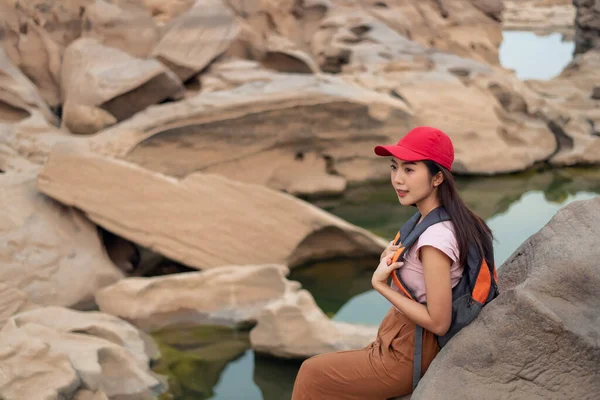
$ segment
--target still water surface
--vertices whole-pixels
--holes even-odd
[[[257,356],[249,348],[247,332],[238,332],[224,328],[204,327],[189,331],[167,331],[155,334],[161,345],[164,360],[156,367],[157,371],[171,376],[171,393],[164,399],[191,400],[213,399],[218,400],[289,400],[298,363]],[[600,194],[600,168],[587,169],[568,169],[490,178],[458,179],[458,185],[462,196],[472,209],[486,220],[496,236],[495,251],[497,266],[501,265],[521,243],[547,223],[560,208],[573,201],[590,199]],[[353,259],[319,263],[294,270],[290,277],[301,282],[314,296],[320,307],[335,320],[366,324],[379,324],[389,307],[386,300],[370,289],[370,277],[377,260],[361,260]],[[350,222],[363,227],[387,239],[391,240],[402,223],[414,212],[413,208],[400,206],[395,193],[388,183],[367,185],[348,190],[343,198],[320,201],[315,204]]]

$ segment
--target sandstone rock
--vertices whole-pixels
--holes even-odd
[[[60,85],[60,74],[61,64],[64,48],[81,34],[81,12],[92,0],[72,0],[59,2],[44,0],[34,0],[25,2],[13,0],[6,0],[0,7],[0,37],[8,56],[17,67],[36,85],[45,101],[53,108],[61,104]]]
[[[388,166],[372,155],[372,148],[383,141],[396,142],[403,131],[407,132],[414,122],[408,106],[401,100],[348,83],[336,77],[277,74],[271,82],[253,82],[227,92],[211,93],[147,110],[126,123],[118,125],[93,138],[95,151],[127,159],[152,170],[179,177],[198,171],[220,174],[232,179],[241,179],[245,182],[260,184],[299,195],[341,192],[346,181],[351,182],[388,178]],[[240,169],[246,171],[242,177],[239,173]]]
[[[600,137],[595,134],[600,126],[600,113],[597,100],[591,98],[590,92],[594,85],[600,81],[600,51],[590,51],[575,58],[559,76],[550,81],[529,81],[528,84],[543,101],[536,112],[544,116],[551,124],[560,142],[559,151],[551,158],[550,162],[555,165],[560,166],[580,164],[595,164],[600,163]]]
[[[257,326],[250,331],[250,340],[253,348],[256,352],[268,354],[284,358],[305,358],[322,353],[334,351],[357,349],[364,347],[376,338],[377,326],[365,326],[331,321],[316,304],[311,294],[305,290],[295,290],[288,290],[283,298],[267,305],[259,316]]]
[[[157,24],[161,26],[190,9],[197,0],[142,0],[145,7],[150,13]]]
[[[0,257],[1,261],[0,281],[10,287],[25,293],[29,301],[42,305],[57,305],[73,307],[86,308],[93,304],[93,295],[96,290],[121,278],[122,274],[110,261],[105,254],[100,242],[96,228],[78,211],[60,205],[43,195],[38,193],[35,187],[36,169],[21,173],[10,173],[0,174],[0,184],[4,192],[0,199]]]
[[[540,161],[546,160],[553,154],[557,147],[555,138],[545,122],[533,116],[523,112],[522,106],[505,104],[501,104],[492,91],[488,89],[491,83],[496,81],[496,75],[474,77],[468,87],[464,85],[459,78],[439,71],[423,72],[414,71],[409,73],[390,74],[387,79],[396,82],[394,92],[410,104],[413,111],[418,118],[418,124],[435,126],[445,131],[452,138],[455,149],[455,159],[452,170],[458,173],[488,174],[517,171],[525,169]]]
[[[494,65],[498,64],[498,49],[502,39],[501,31],[502,27],[498,20],[491,18],[490,15],[497,16],[501,1],[496,0],[488,1],[449,1],[431,0],[419,1],[381,0],[362,4],[363,13],[372,14],[396,31],[409,39],[417,42],[424,46],[434,48],[468,58]]]
[[[13,316],[1,332],[6,333],[30,324],[39,324],[62,333],[71,333],[91,335],[108,341],[114,344],[121,346],[130,352],[139,361],[140,365],[148,365],[151,361],[160,358],[158,350],[151,338],[128,323],[114,316],[98,312],[82,312],[55,306],[49,306],[41,308],[36,308]]]
[[[398,61],[413,60],[414,56],[425,52],[425,47],[419,43],[411,40],[399,33],[377,18],[357,8],[348,9],[339,7],[331,11],[321,24],[321,28],[314,36],[311,44],[312,50],[322,70],[331,73],[359,71],[374,71],[391,62]]]
[[[35,362],[43,368],[47,361],[60,361],[63,365],[61,378],[66,382],[62,385],[54,380],[43,383],[68,399],[78,389],[83,388],[93,391],[100,391],[110,398],[124,398],[149,399],[163,391],[165,386],[149,371],[149,359],[143,349],[143,342],[134,327],[117,318],[98,313],[83,313],[55,307],[34,310],[14,316],[9,320],[0,333],[0,351],[6,358],[0,361],[0,368],[6,362],[17,364],[23,357],[21,352],[7,351],[15,346],[15,341],[22,346],[34,346],[38,349]],[[23,377],[5,368],[1,369],[9,372],[4,381],[6,386],[14,391],[24,386],[33,387],[37,392],[41,388],[35,388],[35,381],[23,383]],[[41,398],[34,396],[27,398]]]
[[[600,273],[598,261],[600,254],[596,239],[600,234],[600,197],[584,202],[575,202],[561,209],[548,224],[524,243],[500,269],[500,297],[487,306],[476,320],[451,340],[435,359],[412,397],[413,400],[438,398],[459,399],[474,397],[497,397],[499,393],[511,393],[514,398],[593,398],[600,390],[600,367],[597,361],[600,357],[598,314],[600,307]]]
[[[6,285],[0,282],[0,330],[4,326],[7,320],[12,316],[21,312],[36,308],[38,306],[29,300],[26,294],[18,289]]]
[[[471,2],[475,7],[494,20],[501,21],[504,9],[504,0],[471,0]]]
[[[14,122],[19,121],[30,116],[33,109],[39,110],[50,123],[57,124],[57,118],[51,111],[39,93],[37,89],[32,83],[10,60],[0,45],[0,122]]]
[[[199,76],[200,90],[203,94],[218,91],[230,90],[251,82],[270,82],[280,76],[276,73],[263,67],[259,62],[232,58],[213,62],[204,73]],[[197,92],[190,95],[197,95]]]
[[[78,391],[73,398],[73,400],[109,400],[109,399],[104,392],[100,391],[93,392],[88,390],[83,389]]]
[[[287,291],[297,287],[299,283],[286,280],[287,268],[280,265],[242,266],[226,266],[206,271],[185,273],[149,278],[127,278],[96,293],[96,301],[102,311],[122,318],[146,331],[154,331],[173,325],[181,326],[202,324],[215,325],[235,325],[254,321],[265,305],[282,297]]]
[[[261,61],[265,67],[282,72],[291,73],[319,73],[319,67],[312,58],[311,55],[299,49],[294,42],[287,38],[280,36],[273,35],[268,38],[266,45],[266,53],[264,57]]]
[[[149,12],[142,8],[131,5],[120,7],[104,0],[96,0],[86,8],[82,18],[83,29],[82,36],[93,38],[105,46],[119,49],[135,57],[145,58],[149,55],[159,39],[159,32]]]
[[[22,157],[13,149],[7,145],[0,143],[0,173],[13,172],[31,172],[33,174],[37,173],[38,166],[30,162]],[[1,129],[0,133],[2,133]]]
[[[183,95],[183,86],[173,74],[156,60],[135,58],[118,49],[106,47],[91,38],[81,38],[71,44],[65,51],[61,76],[64,103],[63,123],[75,133],[95,133],[86,129],[105,126],[113,120],[105,113],[93,111],[92,107],[99,107],[120,121],[126,119],[150,105],[169,98],[176,98]],[[81,106],[89,107],[82,110]]]
[[[519,30],[532,31],[541,35],[546,35],[554,33],[561,33],[563,37],[571,39],[574,34],[574,24],[576,9],[573,5],[572,0],[560,1],[559,0],[541,1],[505,0],[505,9],[502,16],[503,22],[503,28],[506,30]]]
[[[63,352],[53,352],[48,344],[41,338],[27,336],[13,332],[13,334],[3,334],[0,338],[0,367],[3,371],[3,375],[0,381],[0,392],[5,400],[70,398],[80,385],[81,381],[67,354]]]
[[[215,58],[226,51],[239,32],[239,28],[232,12],[221,0],[198,0],[190,10],[176,18],[169,23],[163,36],[152,54],[174,71],[181,80],[185,81],[205,68]]]
[[[577,10],[575,20],[575,25],[576,29],[575,34],[575,54],[584,53],[593,49],[600,50],[600,0],[573,0],[573,4]]]
[[[11,160],[7,156],[5,165],[9,169],[15,169],[19,170],[26,169],[22,161],[25,160],[38,165],[42,165],[53,147],[66,145],[84,150],[89,148],[88,137],[77,135],[72,135],[60,130],[49,124],[47,120],[38,112],[34,112],[29,118],[13,124],[0,123],[0,144],[2,145],[21,160]]]
[[[346,255],[379,254],[385,245],[383,240],[296,198],[259,186],[232,181],[216,175],[198,174],[179,180],[149,171],[132,164],[91,154],[61,151],[52,154],[38,178],[38,189],[63,203],[81,208],[94,222],[117,235],[142,245],[190,267],[205,269],[226,265],[239,265],[240,259],[249,264],[281,263],[293,266],[312,260]]]

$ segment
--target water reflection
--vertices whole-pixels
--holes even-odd
[[[223,369],[232,361],[240,357],[250,347],[248,331],[239,331],[228,327],[208,326],[199,326],[195,327],[173,327],[156,332],[152,334],[159,347],[162,357],[153,369],[157,373],[166,377],[169,384],[169,393],[162,396],[161,400],[173,399],[180,400],[202,400],[212,398],[214,394],[213,389],[219,380]]]

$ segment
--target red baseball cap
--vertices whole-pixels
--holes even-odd
[[[379,156],[393,156],[404,161],[413,161],[432,160],[450,171],[454,158],[454,148],[451,140],[448,135],[438,129],[425,126],[421,126],[413,129],[400,139],[396,145],[375,146],[374,152]]]

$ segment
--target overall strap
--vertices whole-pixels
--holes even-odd
[[[401,259],[404,255],[418,239],[423,232],[432,225],[451,219],[443,207],[439,207],[429,212],[420,223],[421,214],[419,212],[415,213],[401,228],[399,232],[396,236],[395,244],[400,247],[392,258],[392,262],[396,262]],[[397,268],[391,275],[393,281],[400,291],[408,298],[416,301],[417,299],[404,283],[401,278],[400,272]]]
[[[416,325],[415,331],[414,348],[413,374],[413,383],[412,387],[413,391],[415,390],[421,377],[422,365],[422,357],[423,335],[423,329],[420,325]]]

